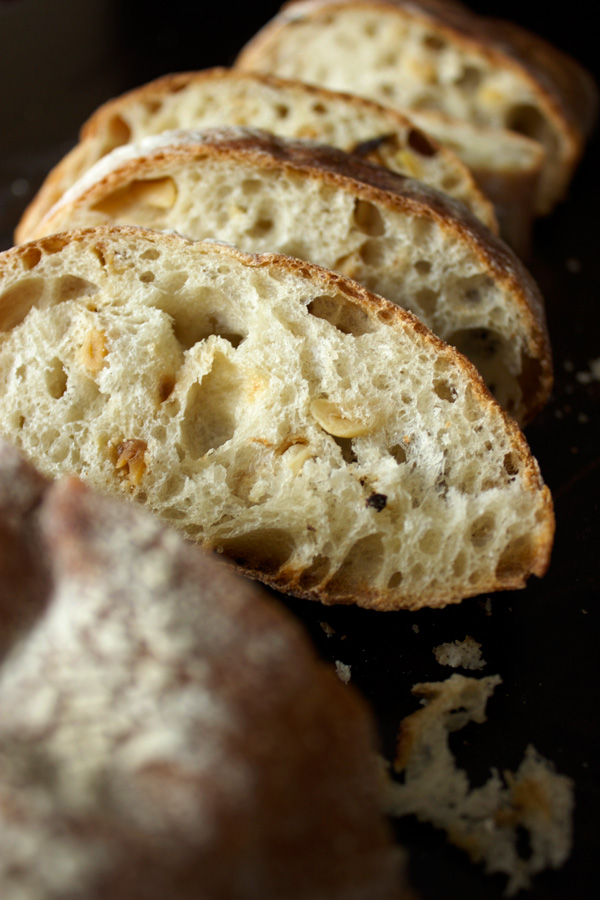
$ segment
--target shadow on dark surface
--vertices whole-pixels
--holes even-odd
[[[575,840],[571,858],[561,871],[540,874],[527,896],[541,900],[586,899],[596,878],[599,736],[597,708],[599,675],[598,624],[600,523],[600,316],[598,309],[600,262],[597,247],[598,135],[589,148],[566,201],[548,220],[537,223],[530,266],[546,299],[549,328],[554,351],[556,381],[551,401],[526,434],[556,501],[557,533],[551,569],[544,580],[532,579],[526,591],[473,599],[445,610],[380,614],[352,608],[328,608],[288,598],[282,600],[305,624],[324,658],[350,664],[351,679],[375,708],[385,755],[391,756],[400,719],[418,706],[409,689],[415,682],[446,679],[451,670],[436,663],[432,647],[470,635],[480,642],[486,665],[481,674],[499,673],[503,680],[489,704],[488,723],[471,728],[460,758],[476,784],[486,779],[490,767],[516,769],[529,743],[576,782]],[[10,246],[17,219],[50,167],[75,143],[80,124],[103,100],[166,72],[230,64],[241,46],[278,7],[278,3],[212,6],[151,2],[14,0],[0,5],[0,250]],[[408,819],[396,823],[398,836],[409,849],[414,883],[424,900],[459,897],[463,900],[503,897],[504,879],[486,876],[432,829]],[[595,40],[580,1],[566,19],[564,7],[544,8],[533,2],[472,2],[477,9],[511,19],[540,32],[592,68],[597,68]],[[324,621],[334,630],[329,637],[322,628]]]

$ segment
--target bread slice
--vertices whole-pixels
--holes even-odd
[[[542,144],[521,134],[503,129],[490,128],[464,121],[457,120],[442,113],[431,110],[410,110],[411,119],[444,146],[454,151],[471,172],[478,186],[493,203],[502,237],[512,246],[522,259],[527,259],[531,254],[532,234],[539,186],[546,159],[546,152]]]
[[[236,125],[260,128],[285,137],[314,139],[346,151],[359,151],[394,171],[417,178],[460,200],[492,230],[498,231],[493,206],[477,187],[471,174],[452,151],[441,147],[399,112],[364,99],[266,75],[223,68],[165,76],[108,102],[98,109],[81,129],[80,141],[51,172],[25,212],[16,230],[15,237],[18,243],[29,240],[37,223],[72,184],[99,159],[115,148],[167,130],[198,129],[222,125]]]
[[[306,259],[352,277],[393,302],[413,310],[437,335],[452,343],[473,360],[501,404],[521,422],[527,422],[546,401],[551,383],[551,364],[542,303],[534,283],[514,255],[461,207],[424,186],[326,146],[280,138],[261,132],[230,128],[196,132],[167,132],[115,150],[90,169],[63,197],[36,228],[36,235],[101,224],[137,224],[156,229],[172,229],[191,238],[224,240],[247,252],[276,251]]]
[[[277,16],[260,31],[241,53],[237,63],[241,68],[265,71],[371,97],[377,101],[406,109],[442,111],[455,118],[480,125],[517,131],[542,143],[547,153],[536,202],[537,213],[548,213],[564,195],[595,118],[598,96],[591,76],[570,58],[538,37],[510,23],[480,16],[451,0],[306,0],[286,4]]]
[[[425,329],[415,317],[340,276],[300,260],[270,254],[251,256],[215,242],[189,242],[180,236],[129,228],[99,228],[48,237],[4,252],[0,264],[0,432],[48,477],[74,472],[100,491],[131,497],[250,574],[286,592],[328,603],[351,603],[381,609],[441,606],[482,592],[523,587],[530,573],[542,576],[548,565],[554,525],[551,498],[520,430],[497,405],[468,361]]]
[[[41,580],[50,581],[50,595],[0,668],[0,895],[4,898],[140,900],[218,898],[249,900],[268,898],[355,900],[405,900],[399,852],[384,821],[374,725],[369,709],[352,687],[342,685],[332,667],[320,662],[298,624],[258,586],[238,577],[133,504],[98,496],[73,478],[40,488],[40,478],[0,446],[0,486],[10,478],[9,491],[36,496],[38,542],[0,502],[0,522],[15,535],[15,548]],[[0,591],[0,608],[16,618],[25,601],[20,580],[8,579]]]

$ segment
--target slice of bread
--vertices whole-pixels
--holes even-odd
[[[82,127],[79,142],[52,171],[22,217],[14,235],[18,244],[30,239],[38,222],[77,179],[99,159],[115,148],[167,130],[198,129],[222,125],[249,126],[266,130],[285,137],[314,139],[346,151],[357,150],[371,155],[375,161],[395,171],[423,181],[461,201],[492,230],[498,231],[492,204],[477,187],[471,174],[451,150],[441,147],[399,112],[364,99],[266,75],[222,68],[165,76],[103,104]]]
[[[413,316],[343,277],[299,260],[272,254],[248,256],[229,246],[132,228],[100,228],[47,237],[0,255],[0,432],[48,477],[74,472],[100,491],[131,497],[250,574],[286,592],[331,603],[351,603],[381,609],[439,606],[484,592],[523,587],[530,573],[543,576],[549,561],[554,525],[551,498],[519,427],[498,407],[469,361],[434,336]]]
[[[551,382],[551,363],[542,302],[535,285],[514,254],[461,206],[429,188],[327,146],[278,138],[263,132],[232,128],[193,132],[167,132],[115,150],[90,169],[49,212],[36,229],[36,235],[101,224],[137,224],[156,229],[171,229],[194,239],[219,239],[248,252],[276,251],[305,259],[350,276],[393,302],[415,312],[437,335],[452,343],[473,360],[502,406],[523,424],[546,402]]]
[[[13,535],[12,551],[28,564],[30,578],[47,585],[32,622],[29,593],[22,593],[23,578],[10,576],[0,585],[0,649],[7,619],[25,618],[0,669],[0,894],[4,900],[57,900],[161,900],[288,898],[302,900],[326,897],[335,900],[403,900],[401,858],[382,815],[381,782],[372,714],[353,687],[342,685],[332,667],[321,663],[299,625],[257,585],[242,579],[134,505],[99,496],[73,478],[47,485],[0,442],[0,527]],[[36,509],[34,535],[24,526]]]
[[[440,110],[461,121],[520,132],[540,142],[546,150],[546,161],[537,196],[536,212],[547,214],[564,195],[595,118],[598,96],[591,76],[573,60],[538,37],[510,23],[479,16],[461,4],[444,0],[302,0],[285,5],[279,14],[258,33],[242,52],[236,64],[243,68],[264,71],[370,97],[376,101],[406,109]]]

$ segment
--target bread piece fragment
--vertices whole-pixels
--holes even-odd
[[[135,224],[157,229],[174,230],[193,239],[215,239],[229,242],[246,252],[274,251],[306,259],[351,277],[395,303],[414,312],[436,334],[457,347],[474,362],[501,405],[522,424],[530,420],[546,401],[551,385],[551,359],[542,300],[532,279],[511,250],[451,199],[420,184],[327,146],[276,137],[264,132],[240,128],[225,128],[194,132],[166,132],[117,149],[94,165],[61,199],[35,229],[36,235],[101,224]]]
[[[260,590],[186,542],[138,507],[96,495],[75,479],[66,479],[45,489],[40,500],[40,542],[31,543],[25,529],[18,535],[21,553],[44,577],[52,570],[50,597],[0,670],[0,894],[4,900],[27,897],[39,900],[141,900],[217,898],[244,900],[267,897],[399,900],[404,897],[400,859],[383,819],[373,723],[366,705],[352,689],[341,685],[333,669],[320,662],[296,622]],[[19,580],[2,581],[1,605],[18,609],[22,596]],[[18,483],[27,491],[42,480],[18,463]],[[0,446],[0,481],[16,474],[4,466],[10,454]]]
[[[413,815],[446,831],[449,841],[467,853],[474,863],[483,863],[487,872],[508,875],[506,894],[510,896],[530,887],[532,877],[547,868],[560,868],[569,856],[572,843],[573,783],[571,779],[556,772],[553,764],[540,755],[531,744],[527,746],[523,760],[516,772],[492,770],[490,777],[482,786],[471,788],[467,772],[457,767],[449,743],[449,735],[471,722],[482,723],[486,721],[486,704],[501,680],[498,675],[477,679],[454,674],[443,682],[416,684],[412,692],[422,699],[423,707],[404,719],[399,730],[396,770],[404,776],[404,783],[389,781],[386,807],[389,814],[396,816]],[[519,832],[527,832],[531,851],[522,855],[519,843]]]
[[[16,242],[21,243],[30,239],[38,222],[76,180],[96,162],[117,147],[168,130],[201,129],[225,124],[258,128],[286,137],[312,139],[348,151],[356,151],[395,171],[423,181],[461,201],[492,230],[498,231],[493,206],[477,187],[471,174],[452,151],[439,145],[399,112],[364,99],[262,74],[223,68],[164,76],[108,102],[99,108],[82,127],[79,142],[53,169],[23,215],[15,234]]]
[[[450,0],[302,0],[286,4],[275,18],[265,25],[243,50],[236,64],[245,69],[263,71],[355,93],[407,110],[436,110],[473,124],[513,130],[539,141],[547,152],[536,201],[536,212],[547,214],[564,195],[597,113],[597,92],[592,77],[573,60],[540,38],[513,24],[479,15]]]
[[[138,229],[106,227],[53,236],[3,253],[0,263],[0,432],[49,478],[73,472],[101,491],[133,498],[251,575],[297,596],[382,609],[439,606],[487,591],[522,588],[531,572],[543,576],[549,561],[554,525],[551,498],[521,432],[493,400],[470,363],[430,333],[416,318],[343,277],[301,261],[272,254],[251,257],[227,246]],[[90,371],[83,348],[100,334],[107,351],[101,367]]]

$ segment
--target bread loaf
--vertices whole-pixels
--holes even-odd
[[[31,578],[47,585],[34,617],[27,616],[0,670],[0,891],[3,900],[121,900],[290,898],[294,900],[400,900],[403,896],[399,857],[383,820],[374,728],[366,703],[319,660],[293,619],[250,582],[241,579],[132,504],[97,496],[74,478],[49,486],[0,444],[0,527],[14,535],[13,550],[29,564]],[[17,618],[31,597],[22,591],[23,579],[2,573],[0,633],[4,639],[5,616]],[[17,524],[30,515],[35,496],[36,537]]]
[[[251,126],[291,138],[309,138],[346,150],[368,154],[374,161],[402,174],[417,178],[459,199],[492,230],[497,230],[493,207],[477,187],[470,173],[453,152],[439,145],[399,112],[361,98],[256,73],[220,68],[165,76],[108,102],[98,109],[82,127],[79,142],[51,172],[24,214],[14,236],[19,243],[30,239],[38,222],[70,186],[99,159],[118,146],[167,130],[199,129],[223,125]]]
[[[551,499],[521,432],[496,404],[469,362],[426,330],[415,317],[340,276],[298,260],[275,255],[247,256],[231,247],[133,228],[100,228],[49,237],[5,252],[0,258],[0,432],[48,477],[74,472],[99,491],[131,497],[250,574],[296,596],[383,609],[439,606],[487,591],[522,588],[531,572],[542,576],[548,564],[554,527]]]
[[[97,163],[55,205],[35,230],[36,235],[101,224],[136,224],[157,229],[171,229],[195,239],[223,239],[248,252],[276,251],[306,259],[351,277],[395,303],[414,311],[430,329],[471,358],[503,407],[521,423],[528,421],[545,403],[551,386],[551,362],[542,301],[534,283],[514,254],[455,202],[417,182],[404,178],[326,146],[280,138],[253,130],[233,128],[191,132],[168,132],[117,149]]]
[[[592,78],[576,62],[540,38],[510,23],[479,16],[451,0],[302,0],[286,4],[278,15],[260,31],[241,53],[236,65],[246,69],[264,71],[370,97],[377,101],[406,109],[442,111],[461,121],[517,131],[540,142],[547,152],[536,201],[536,212],[547,214],[564,195],[595,117],[598,96]]]

